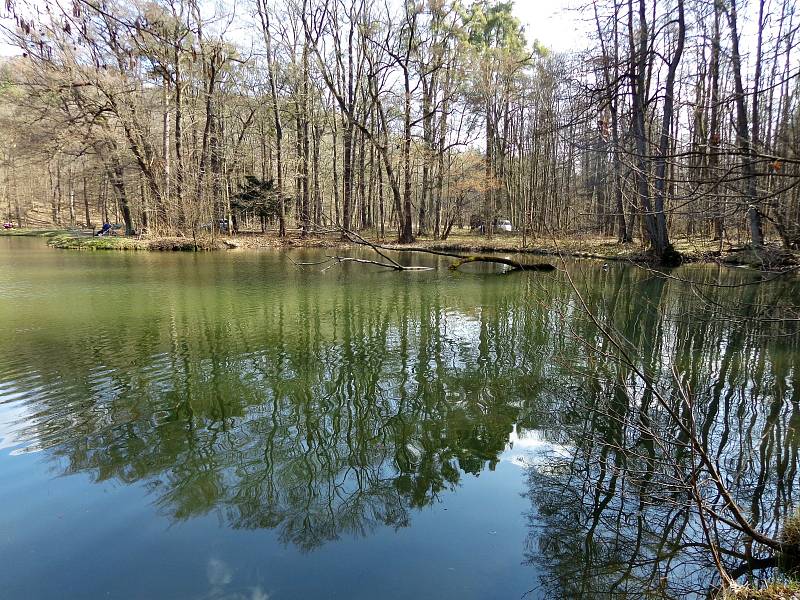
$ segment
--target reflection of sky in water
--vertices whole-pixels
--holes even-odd
[[[480,340],[480,330],[481,324],[479,318],[481,308],[475,308],[476,316],[470,316],[452,309],[443,312],[442,326],[440,332],[443,342],[454,346],[465,352],[454,352],[448,357],[452,368],[461,370],[469,366],[471,356],[467,352],[476,348]]]
[[[436,334],[444,347],[443,353],[448,368],[457,371],[468,370],[474,366],[479,344],[481,340],[481,322],[482,308],[478,306],[469,314],[452,308],[442,309],[435,315],[428,315],[433,325],[434,321],[438,327]],[[395,356],[399,353],[404,342],[403,332],[411,333],[413,341],[405,350],[409,356],[409,361],[412,369],[416,369],[421,335],[421,323],[415,321],[404,324],[402,333],[399,326],[392,325],[388,327],[384,338],[387,350]],[[427,366],[434,368],[436,364],[432,355]]]
[[[513,464],[522,468],[533,467],[543,464],[547,458],[552,456],[565,457],[570,455],[569,449],[561,445],[547,441],[544,437],[544,432],[537,430],[522,430],[515,424],[513,430],[510,434],[507,446],[500,456],[500,461]]]
[[[475,314],[471,316],[452,309],[445,311],[443,315],[443,329],[442,333],[446,340],[460,344],[469,345],[478,343],[480,336],[480,330],[481,324],[480,320],[481,310],[479,307],[474,310]]]
[[[246,586],[242,589],[237,589],[237,583],[235,579],[235,570],[225,561],[216,557],[212,557],[208,559],[206,574],[210,588],[209,592],[204,600],[270,600],[270,594],[264,591],[261,585],[250,587]]]
[[[21,269],[19,277],[35,279],[34,290],[57,288],[59,293],[0,305],[0,315],[13,328],[39,322],[47,325],[15,339],[0,340],[0,507],[0,555],[13,560],[0,575],[0,596],[27,598],[159,597],[255,600],[305,597],[458,598],[519,597],[535,584],[536,567],[520,565],[531,515],[540,520],[539,501],[564,511],[563,523],[538,521],[561,540],[580,536],[576,502],[556,487],[527,489],[532,473],[550,477],[554,487],[588,440],[616,435],[613,422],[603,431],[592,429],[576,401],[636,409],[645,397],[629,376],[605,372],[598,382],[572,377],[576,365],[588,372],[594,366],[583,353],[579,313],[556,278],[548,279],[543,304],[533,299],[523,277],[491,278],[445,272],[421,274],[411,286],[401,277],[350,269],[330,276],[288,271],[270,254],[130,257],[54,253],[53,270]],[[642,346],[656,372],[666,373],[674,354],[728,377],[718,389],[735,442],[745,420],[761,440],[766,410],[775,394],[792,389],[793,355],[782,362],[782,346],[762,360],[763,340],[745,341],[723,321],[687,324],[662,318],[685,308],[659,284],[634,289],[606,274],[592,287],[610,312],[619,301],[619,328]],[[698,372],[697,393],[707,402],[706,373]],[[577,329],[566,333],[554,305],[567,306],[562,317]],[[791,456],[776,445],[769,467]],[[788,419],[784,410],[773,426],[782,436]],[[575,566],[570,554],[579,544],[567,544],[563,564]],[[715,444],[722,434],[714,423],[708,437]],[[745,410],[726,402],[729,389]],[[588,479],[598,461],[587,455]],[[750,371],[762,363],[775,374]],[[754,387],[755,378],[777,386]]]
[[[15,403],[7,402],[9,403],[2,402],[0,405],[0,451],[17,446],[21,443],[18,437],[14,423],[25,423],[28,419],[28,411],[24,404]]]

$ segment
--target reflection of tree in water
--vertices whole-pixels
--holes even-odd
[[[697,481],[710,536],[704,535],[703,522],[692,499],[693,473],[700,472],[684,431],[628,367],[614,359],[616,350],[577,320],[571,326],[576,336],[597,345],[587,358],[587,377],[576,394],[553,397],[552,440],[570,448],[570,456],[554,456],[529,470],[529,494],[533,504],[528,560],[547,569],[541,584],[553,597],[671,597],[704,596],[710,587],[719,584],[708,538],[716,543],[721,562],[731,577],[758,578],[776,574],[771,554],[724,520],[723,500],[709,481]],[[703,448],[713,457],[734,496],[757,529],[778,538],[781,524],[796,505],[799,409],[798,337],[794,324],[778,321],[767,323],[735,317],[726,307],[761,305],[768,298],[775,305],[791,298],[791,286],[744,287],[715,290],[714,303],[693,301],[690,295],[671,294],[670,284],[662,279],[633,282],[625,271],[601,294],[595,286],[586,296],[590,307],[635,347],[639,365],[667,390],[670,407],[687,423],[693,422]],[[693,395],[691,411],[669,381],[672,362]],[[641,311],[643,299],[659,310]],[[566,351],[574,357],[581,350]]]
[[[307,550],[342,535],[361,535],[380,525],[404,527],[418,508],[459,483],[462,474],[493,468],[515,422],[521,429],[546,427],[551,440],[567,450],[530,470],[530,495],[533,505],[529,559],[546,569],[545,586],[553,596],[677,595],[715,583],[708,551],[686,489],[693,460],[680,431],[647,387],[613,357],[614,351],[575,305],[573,293],[559,276],[470,279],[410,285],[398,275],[357,286],[303,274],[265,299],[240,284],[243,277],[220,272],[192,285],[168,286],[157,311],[134,313],[117,325],[114,339],[93,333],[58,348],[35,332],[18,342],[18,352],[38,368],[30,384],[22,439],[32,447],[47,448],[66,472],[147,485],[162,513],[179,520],[216,511],[234,528],[275,528],[283,539]],[[669,390],[670,365],[675,363],[696,398],[692,416],[708,449],[719,461],[741,504],[761,530],[775,532],[796,499],[798,400],[797,334],[785,324],[731,319],[726,305],[792,304],[791,286],[732,287],[715,292],[719,307],[701,300],[685,287],[633,269],[603,271],[587,262],[575,273],[594,312],[632,342],[640,364]],[[725,565],[734,573],[750,551],[736,531],[720,526],[718,535]],[[718,505],[712,486],[700,485],[709,505]],[[709,277],[708,269],[698,269],[691,277]]]
[[[107,365],[100,392],[83,364],[70,366],[85,379],[73,382],[76,391],[93,395],[83,406],[62,397],[37,405],[37,442],[61,461],[67,473],[88,472],[98,481],[116,478],[125,482],[145,482],[163,513],[178,521],[217,510],[233,528],[277,528],[282,539],[307,550],[344,534],[364,535],[380,523],[399,528],[409,524],[411,509],[434,503],[439,494],[458,485],[461,475],[494,467],[537,377],[536,337],[543,335],[535,318],[507,297],[493,298],[494,306],[472,316],[445,308],[435,288],[407,288],[394,296],[363,297],[358,290],[341,289],[324,298],[301,290],[292,302],[279,301],[258,312],[237,317],[234,310],[223,320],[183,312],[178,298],[171,313],[127,333],[126,339],[154,341],[121,353],[136,366],[130,370],[111,348],[98,348],[89,363]],[[164,349],[163,331],[172,333]]]

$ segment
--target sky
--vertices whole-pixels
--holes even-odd
[[[559,52],[584,49],[588,46],[585,18],[591,14],[586,15],[584,11],[574,8],[578,5],[575,0],[515,0],[514,5],[514,13],[525,26],[527,41],[537,40],[550,49]]]
[[[0,57],[7,56],[13,56],[19,54],[18,48],[9,45],[1,41],[0,42]]]
[[[578,11],[572,8],[575,4],[575,0],[515,0],[514,5],[514,12],[521,22],[525,25],[526,37],[529,42],[537,40],[547,47],[557,52],[585,48],[586,43],[585,27]],[[0,56],[7,56],[20,54],[18,49],[0,41]],[[11,24],[9,19],[2,19],[3,11],[0,7],[0,24],[7,26]],[[247,2],[248,6],[253,3]]]

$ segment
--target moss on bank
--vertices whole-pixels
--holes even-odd
[[[309,247],[318,248],[351,247],[352,244],[334,239],[315,237],[305,239],[297,237],[278,238],[270,235],[257,235],[237,237],[219,237],[201,236],[196,238],[182,237],[137,237],[111,236],[95,237],[90,231],[72,230],[17,229],[0,231],[0,236],[12,236],[43,237],[48,239],[47,244],[54,248],[84,250],[110,250],[125,251],[134,250],[157,251],[205,251],[244,248],[296,248]]]
[[[222,249],[227,246],[218,240],[199,238],[195,240],[190,238],[155,238],[151,239],[143,238],[113,237],[97,237],[66,235],[59,235],[49,239],[48,243],[51,247],[63,249],[96,250],[134,250],[157,251],[205,251]]]
[[[67,235],[74,233],[67,230],[55,229],[12,229],[8,230],[0,230],[0,235],[14,237],[14,236],[23,237],[53,237],[61,235]]]
[[[157,251],[199,251],[223,249],[230,246],[219,239],[203,238],[160,237],[156,238],[115,236],[95,237],[91,232],[76,230],[46,230],[17,229],[2,231],[0,235],[9,236],[45,237],[49,246],[60,249],[93,250],[106,250],[129,251],[134,250]]]
[[[95,237],[82,235],[66,234],[52,236],[47,242],[49,246],[62,249],[99,250],[144,250],[148,249],[147,244],[143,241],[132,238],[116,237]]]

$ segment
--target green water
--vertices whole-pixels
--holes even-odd
[[[36,239],[0,238],[0,502],[0,598],[200,598],[256,600],[294,598],[423,598],[680,597],[705,593],[715,576],[691,512],[669,491],[668,454],[654,439],[679,437],[649,392],[589,319],[564,273],[496,275],[486,268],[454,273],[437,259],[422,259],[437,270],[399,274],[353,264],[299,268],[296,262],[321,260],[322,252],[119,253],[56,251]],[[693,286],[628,266],[587,262],[566,264],[584,301],[602,324],[627,340],[636,362],[670,392],[673,367],[695,396],[697,426],[755,524],[773,532],[797,500],[800,393],[798,334],[782,317],[793,312],[798,285],[792,278],[753,286],[754,273],[708,266],[688,266],[673,274],[698,282]],[[732,549],[741,545],[735,531],[719,533]],[[741,561],[733,554],[724,558],[734,570]]]

